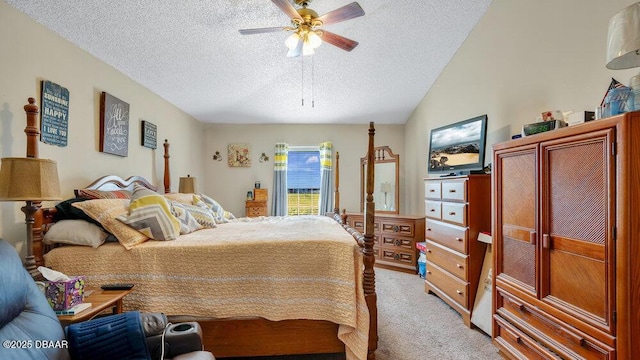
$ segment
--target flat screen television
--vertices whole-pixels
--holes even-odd
[[[482,115],[476,117],[437,128],[431,130],[430,137],[428,168],[428,173],[432,175],[449,176],[483,172],[484,164],[486,137],[487,115]]]

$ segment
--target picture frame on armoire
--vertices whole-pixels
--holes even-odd
[[[102,92],[100,102],[100,151],[106,153],[126,157],[128,156],[129,119],[129,104],[106,92]]]

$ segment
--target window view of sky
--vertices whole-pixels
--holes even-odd
[[[287,179],[287,187],[290,189],[320,189],[320,170],[319,151],[289,151],[288,156]]]

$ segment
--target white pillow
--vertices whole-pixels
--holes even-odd
[[[103,244],[108,235],[107,233],[98,226],[84,220],[62,220],[53,224],[45,234],[44,241],[46,244],[57,243],[61,243],[75,245],[90,246],[96,248]]]

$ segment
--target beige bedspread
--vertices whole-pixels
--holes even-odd
[[[188,315],[220,318],[250,316],[272,320],[297,319],[327,320],[339,324],[339,337],[345,344],[348,359],[366,359],[369,318],[362,287],[362,256],[354,239],[331,218],[320,216],[298,216],[294,217],[243,218],[226,224],[180,236],[176,241],[148,241],[129,250],[116,243],[105,244],[96,249],[90,247],[68,246],[54,249],[45,255],[45,265],[69,275],[86,275],[88,287],[98,287],[102,284],[130,282],[135,284],[134,292],[124,299],[125,310],[156,311],[171,315]]]

